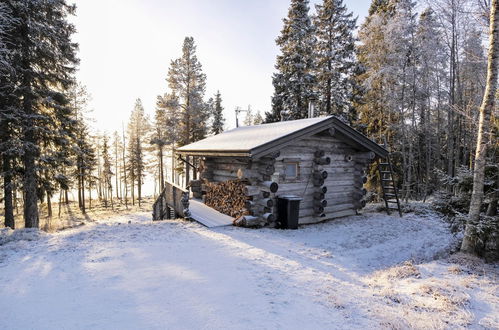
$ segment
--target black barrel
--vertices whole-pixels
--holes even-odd
[[[278,227],[284,229],[298,229],[299,210],[301,198],[297,196],[293,195],[284,195],[282,196],[278,196]]]

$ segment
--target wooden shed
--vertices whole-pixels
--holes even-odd
[[[365,169],[376,157],[386,158],[389,152],[384,148],[333,116],[241,127],[219,134],[179,148],[176,152],[182,156],[200,157],[199,179],[191,181],[189,185],[195,197],[202,198],[207,205],[235,218],[240,225],[273,225],[279,217],[276,203],[277,197],[285,195],[295,195],[301,198],[299,213],[299,224],[313,223],[354,214],[366,204],[362,201],[366,192],[362,185],[366,182]]]

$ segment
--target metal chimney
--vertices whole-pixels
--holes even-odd
[[[309,97],[308,102],[308,118],[313,118],[315,114],[315,97]]]

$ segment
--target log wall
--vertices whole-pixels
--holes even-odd
[[[222,182],[239,179],[244,179],[247,185],[243,190],[248,216],[238,222],[248,226],[272,225],[277,217],[277,197],[281,195],[296,195],[302,198],[300,205],[300,224],[314,223],[330,219],[356,214],[365,204],[363,200],[365,193],[364,184],[366,167],[374,158],[374,154],[370,152],[360,152],[334,136],[334,131],[329,131],[324,134],[317,135],[299,140],[279,151],[258,159],[226,157],[209,157],[204,159],[201,165],[202,170],[200,176],[201,182]],[[297,161],[299,165],[299,177],[295,179],[285,178],[285,165],[287,161]]]

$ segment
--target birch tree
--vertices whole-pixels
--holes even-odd
[[[483,199],[484,177],[486,161],[487,145],[489,141],[491,115],[495,105],[495,99],[497,90],[498,68],[499,44],[499,4],[498,0],[492,0],[490,10],[489,46],[486,87],[482,103],[480,108],[474,171],[473,172],[473,189],[467,223],[463,240],[461,247],[461,251],[469,253],[477,253],[477,237],[473,233],[473,227],[477,225],[480,221],[480,215]]]

